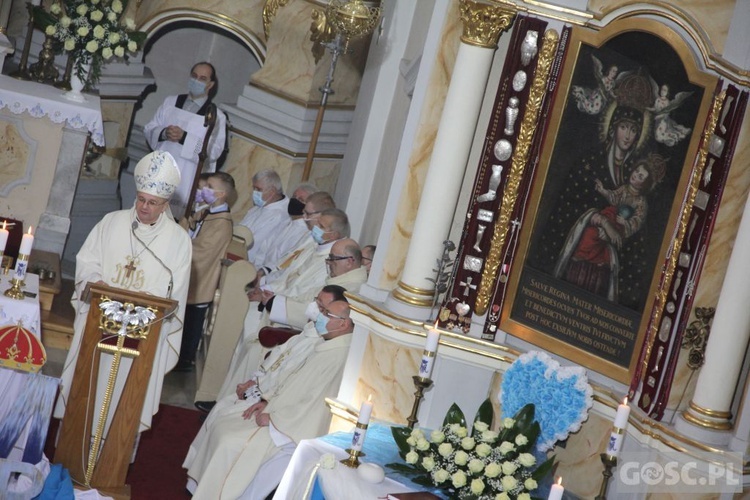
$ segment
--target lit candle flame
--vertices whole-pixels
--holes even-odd
[[[562,481],[562,477],[560,477],[562,476],[558,477],[557,484],[561,486]]]
[[[367,401],[370,402],[372,401],[372,394],[370,394],[369,396],[368,394],[368,398]]]
[[[4,220],[3,223],[3,228],[1,229],[6,230],[6,227],[7,221]]]
[[[626,405],[627,407],[628,403],[628,397],[626,396],[623,401],[623,405]]]
[[[29,226],[28,233],[28,234],[32,234],[32,226]]]

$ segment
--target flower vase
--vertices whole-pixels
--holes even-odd
[[[71,90],[63,94],[66,99],[77,102],[85,102],[87,98],[81,93],[85,86],[85,79],[80,79],[77,72],[75,69],[75,62],[74,64],[74,68],[71,74],[70,81]],[[90,69],[90,64],[85,64],[83,67],[84,71],[84,75],[88,76]]]

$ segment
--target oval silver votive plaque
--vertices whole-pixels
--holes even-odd
[[[527,76],[525,72],[521,70],[517,71],[512,80],[512,87],[514,91],[519,92],[523,90],[526,84],[527,80]]]

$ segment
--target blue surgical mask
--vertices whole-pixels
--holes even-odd
[[[203,96],[206,92],[206,83],[198,80],[194,78],[190,78],[188,84],[188,93],[194,97]]]
[[[320,245],[325,243],[325,241],[323,237],[326,232],[321,228],[318,226],[314,226],[311,230],[311,234],[316,243]]]
[[[327,326],[330,319],[321,312],[319,312],[317,317],[315,321],[315,328],[319,335],[323,335],[327,333]]]
[[[215,202],[217,197],[214,190],[208,187],[205,187],[201,190],[203,201],[209,204],[211,204]]]
[[[254,190],[253,193],[253,201],[255,205],[259,207],[263,207],[266,203],[263,199],[263,195],[262,191],[258,191]]]

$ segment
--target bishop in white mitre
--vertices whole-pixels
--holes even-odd
[[[137,194],[133,208],[109,213],[92,229],[77,255],[75,279],[75,292],[72,303],[76,311],[73,340],[63,368],[61,393],[56,404],[54,417],[63,418],[77,361],[89,308],[82,295],[88,283],[99,283],[136,292],[174,299],[179,304],[176,312],[163,323],[140,419],[139,432],[149,429],[153,416],[158,410],[164,375],[174,367],[178,359],[182,334],[182,325],[189,282],[192,247],[188,234],[176,223],[171,215],[168,202],[180,182],[180,173],[172,156],[168,152],[154,151],[139,161],[134,172]],[[101,352],[94,417],[92,428],[96,427],[113,356]],[[105,437],[133,360],[124,356],[120,363],[112,404],[105,429]]]

